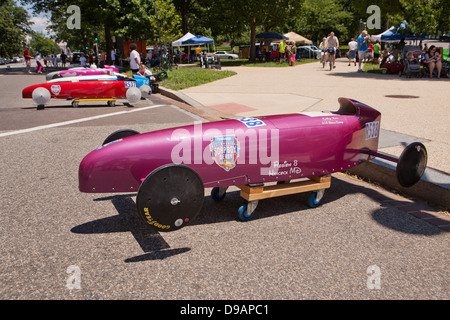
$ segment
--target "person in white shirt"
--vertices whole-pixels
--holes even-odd
[[[115,53],[115,49],[112,49],[111,52],[111,57],[112,65],[115,65],[115,59],[116,61]]]
[[[86,63],[86,59],[83,53],[80,58],[80,63],[82,67],[87,67]]]
[[[354,64],[356,67],[356,58],[357,46],[357,42],[353,39],[355,38],[351,38],[351,40],[348,44],[349,48],[348,56],[349,62],[348,66],[350,66],[352,61],[354,60]]]
[[[336,66],[335,63],[335,59],[336,49],[340,48],[339,47],[339,42],[338,38],[334,35],[334,32],[331,32],[329,37],[326,40],[327,48],[333,50],[328,50],[327,55],[327,60],[329,59],[329,55],[331,54],[333,59],[333,68],[337,67]]]
[[[131,53],[130,54],[130,66],[131,70],[133,73],[137,73],[139,71],[139,67],[141,62],[139,53],[136,51],[137,47],[136,44],[132,43],[130,46]]]
[[[37,65],[36,68],[36,72],[38,73],[42,73],[43,67],[40,61],[41,61],[41,57],[39,52],[37,50],[35,58],[36,64]]]

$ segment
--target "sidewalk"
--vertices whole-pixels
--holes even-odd
[[[334,111],[338,109],[338,97],[351,98],[371,106],[380,111],[382,115],[379,151],[398,157],[406,145],[415,141],[423,142],[428,151],[428,166],[422,179],[416,186],[408,189],[401,188],[395,181],[395,167],[390,163],[376,159],[355,168],[354,173],[386,185],[406,194],[423,199],[446,208],[450,208],[450,141],[450,79],[409,79],[395,75],[359,73],[354,65],[348,66],[348,59],[337,59],[334,71],[324,70],[319,62],[285,68],[230,67],[224,69],[238,72],[235,76],[203,85],[175,92],[162,88],[163,94],[176,98],[194,107],[205,114],[213,115],[218,118],[294,113],[310,111]]]

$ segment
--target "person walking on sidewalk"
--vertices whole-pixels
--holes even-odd
[[[348,57],[349,61],[348,66],[352,65],[351,64],[351,62],[354,62],[355,67],[356,66],[356,62],[357,46],[357,42],[353,39],[355,38],[351,38],[351,40],[348,44],[349,48]]]
[[[37,65],[36,68],[36,72],[40,74],[42,73],[43,67],[41,63],[41,57],[39,52],[37,50],[36,54],[35,59]]]
[[[368,46],[366,36],[367,38],[367,31],[363,30],[359,36],[358,35],[357,42],[358,51],[359,65],[358,72],[362,72],[362,70],[361,66],[362,62],[365,58],[368,50]]]

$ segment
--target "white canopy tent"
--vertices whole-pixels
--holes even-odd
[[[198,46],[198,45],[207,43],[208,45],[208,52],[209,50],[209,43],[213,42],[214,49],[215,51],[215,42],[211,39],[200,36],[196,36],[189,32],[184,35],[184,36],[173,42],[172,41],[172,45],[173,47],[192,46]],[[190,50],[188,50],[188,59],[190,59]],[[199,39],[204,39],[202,40],[197,40]]]
[[[385,33],[389,33],[395,28],[394,26],[385,31],[380,34],[376,35],[372,35],[370,38],[370,40],[375,42],[377,40],[382,41],[381,39],[382,35],[387,34]]]
[[[172,41],[172,46],[174,47],[178,47],[182,46],[182,42],[190,39],[196,36],[194,36],[194,35],[189,32],[184,35],[184,36],[173,42]]]

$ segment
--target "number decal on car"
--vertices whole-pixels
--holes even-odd
[[[243,123],[248,127],[251,128],[261,126],[265,126],[266,124],[261,120],[256,118],[242,117],[244,118],[235,119]]]
[[[137,83],[133,81],[125,81],[125,88],[137,87]]]

